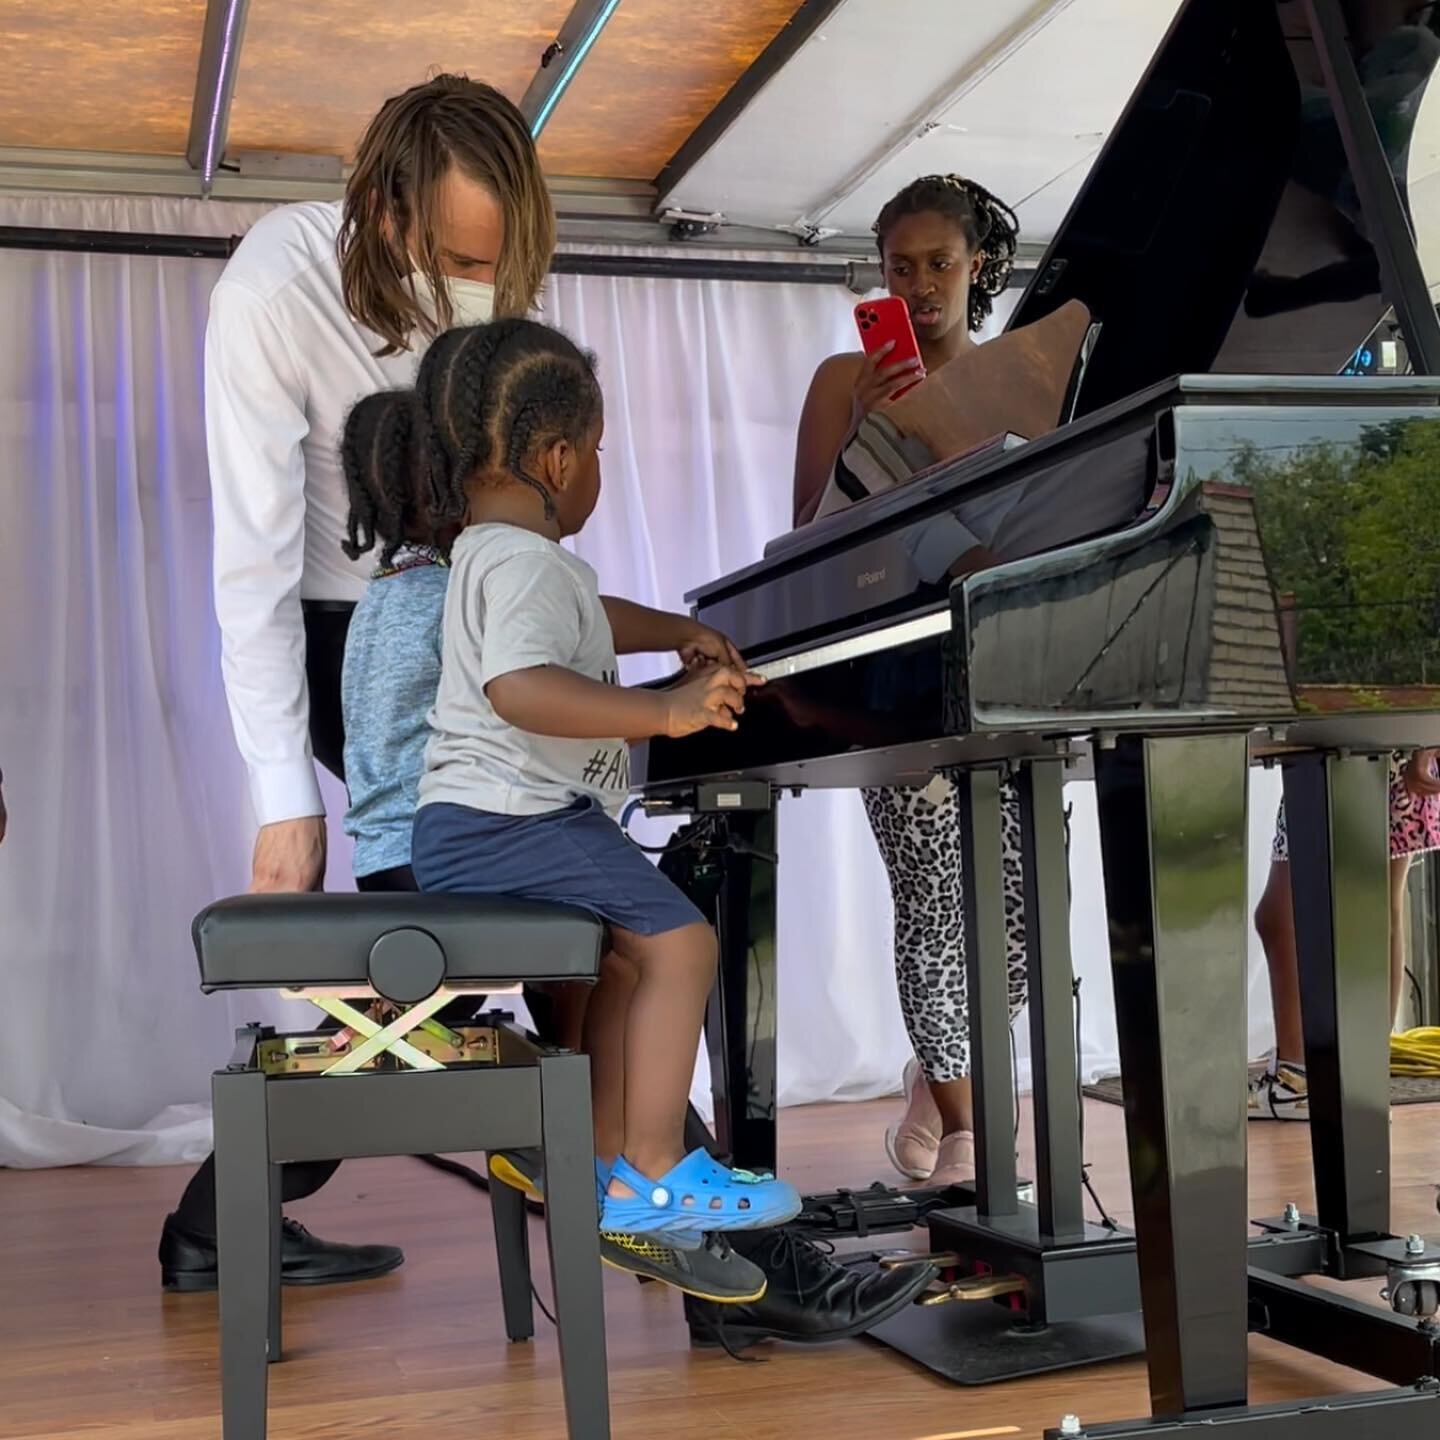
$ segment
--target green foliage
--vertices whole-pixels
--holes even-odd
[[[1315,446],[1276,460],[1249,446],[1238,457],[1232,473],[1234,481],[1251,487],[1277,594],[1294,594],[1298,617],[1298,680],[1300,684],[1359,683],[1382,685],[1440,683],[1440,421],[1405,419],[1368,426],[1357,444]]]

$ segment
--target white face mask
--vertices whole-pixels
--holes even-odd
[[[492,283],[448,276],[444,278],[451,307],[453,327],[463,327],[488,323],[494,315],[495,289]],[[430,281],[422,271],[414,269],[409,277],[417,299],[424,311],[432,318],[438,317],[438,308]]]

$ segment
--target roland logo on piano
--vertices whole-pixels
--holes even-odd
[[[861,571],[857,576],[856,584],[858,589],[864,589],[880,583],[885,579],[888,567],[877,570]]]

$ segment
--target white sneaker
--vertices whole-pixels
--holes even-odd
[[[1251,1083],[1248,1101],[1248,1119],[1253,1120],[1267,1120],[1309,1122],[1307,1074],[1304,1067],[1283,1062],[1273,1063]]]

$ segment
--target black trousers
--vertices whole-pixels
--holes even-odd
[[[345,640],[353,606],[337,603],[305,604],[304,614],[310,711],[310,736],[315,759],[343,782],[344,730],[340,686]],[[190,1232],[210,1237],[215,1235],[215,1170],[213,1154],[202,1163],[185,1190],[175,1212],[175,1220]],[[298,1162],[282,1166],[282,1194],[285,1202],[306,1198],[325,1184],[339,1166],[339,1161]],[[365,878],[358,888],[368,890],[417,890],[408,866]]]

